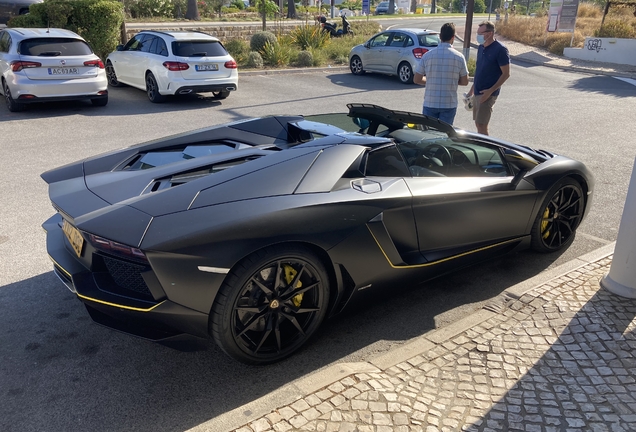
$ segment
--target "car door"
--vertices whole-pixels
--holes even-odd
[[[408,143],[401,143],[399,147],[413,176],[405,180],[413,195],[413,210],[416,222],[419,247],[427,261],[433,261],[453,255],[485,247],[525,235],[538,194],[534,188],[517,188],[512,186],[514,176],[498,147],[477,142],[453,140],[449,138],[436,138]]]
[[[385,66],[384,55],[387,42],[391,39],[392,32],[384,32],[375,36],[369,40],[366,47],[367,49],[363,51],[363,58],[362,60],[365,70],[379,72],[386,72],[389,68]]]
[[[0,31],[0,76],[3,76],[9,71],[11,58],[9,56],[9,50],[11,46],[11,39],[10,35],[8,31]],[[3,91],[0,87],[0,92],[4,92]]]
[[[117,55],[113,57],[113,64],[118,77],[118,80],[127,84],[140,88],[145,89],[145,79],[144,75],[145,69],[145,62],[143,62],[142,48],[145,40],[148,35],[144,34],[138,34],[132,37]]]
[[[399,65],[403,59],[407,51],[406,44],[410,38],[407,34],[399,31],[395,31],[384,49],[383,54],[383,72],[395,74]]]

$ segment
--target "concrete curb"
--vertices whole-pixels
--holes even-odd
[[[298,379],[262,397],[190,429],[189,432],[224,432],[233,430],[262,417],[279,408],[287,405],[353,374],[380,372],[430,350],[463,332],[497,315],[494,311],[482,309],[446,327],[431,331],[387,352],[374,357],[365,362],[343,363],[332,365]],[[545,271],[533,277],[508,288],[492,301],[494,302],[508,298],[519,298],[532,289],[612,254],[615,246],[613,242],[550,270]]]

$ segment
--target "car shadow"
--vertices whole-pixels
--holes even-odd
[[[423,92],[424,88],[415,84],[403,84],[395,75],[391,76],[375,73],[367,73],[360,75],[354,75],[350,73],[338,73],[327,76],[335,85],[361,90],[376,91],[384,91],[388,90],[393,91],[419,90]]]
[[[604,76],[590,76],[578,79],[569,84],[569,89],[577,90],[582,92],[603,94],[623,98],[627,98],[636,96],[636,85],[625,82],[617,78]]]
[[[167,97],[165,102],[157,104],[149,101],[144,91],[130,87],[122,87],[120,88],[109,88],[109,103],[104,107],[96,107],[88,100],[52,102],[29,104],[25,111],[14,113],[9,112],[5,106],[0,107],[0,112],[4,111],[0,117],[0,122],[33,118],[46,118],[61,117],[71,115],[82,115],[88,117],[115,116],[127,115],[161,113],[176,111],[198,110],[213,107],[222,107],[224,101],[215,99],[211,93],[206,93],[171,96]]]
[[[334,362],[355,360],[355,352],[386,340],[399,344],[443,325],[445,314],[462,305],[475,310],[507,288],[539,273],[554,263],[560,256],[520,252],[452,273],[421,286],[407,285],[382,292],[368,292],[359,304],[325,323],[317,336],[304,349],[287,359],[269,366],[247,366],[230,359],[210,340],[186,338],[167,346],[146,341],[93,324],[82,304],[50,272],[0,288],[0,303],[5,307],[0,319],[1,388],[0,429],[6,432],[32,430],[171,431],[188,429],[254,400],[299,378]]]

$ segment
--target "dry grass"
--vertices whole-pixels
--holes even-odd
[[[617,37],[636,38],[636,19],[633,15],[631,10],[625,9],[611,9],[605,20],[602,31],[600,31],[603,12],[601,8],[589,3],[580,3],[572,45],[572,47],[582,47],[586,36],[607,37]],[[497,33],[508,39],[528,45],[544,48],[557,55],[562,55],[564,47],[569,47],[572,37],[571,33],[546,33],[547,17],[509,16],[507,23],[500,22],[497,26]]]

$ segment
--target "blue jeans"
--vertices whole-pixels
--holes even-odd
[[[423,109],[423,114],[443,121],[451,125],[453,124],[456,114],[457,108],[435,108],[424,106]]]

